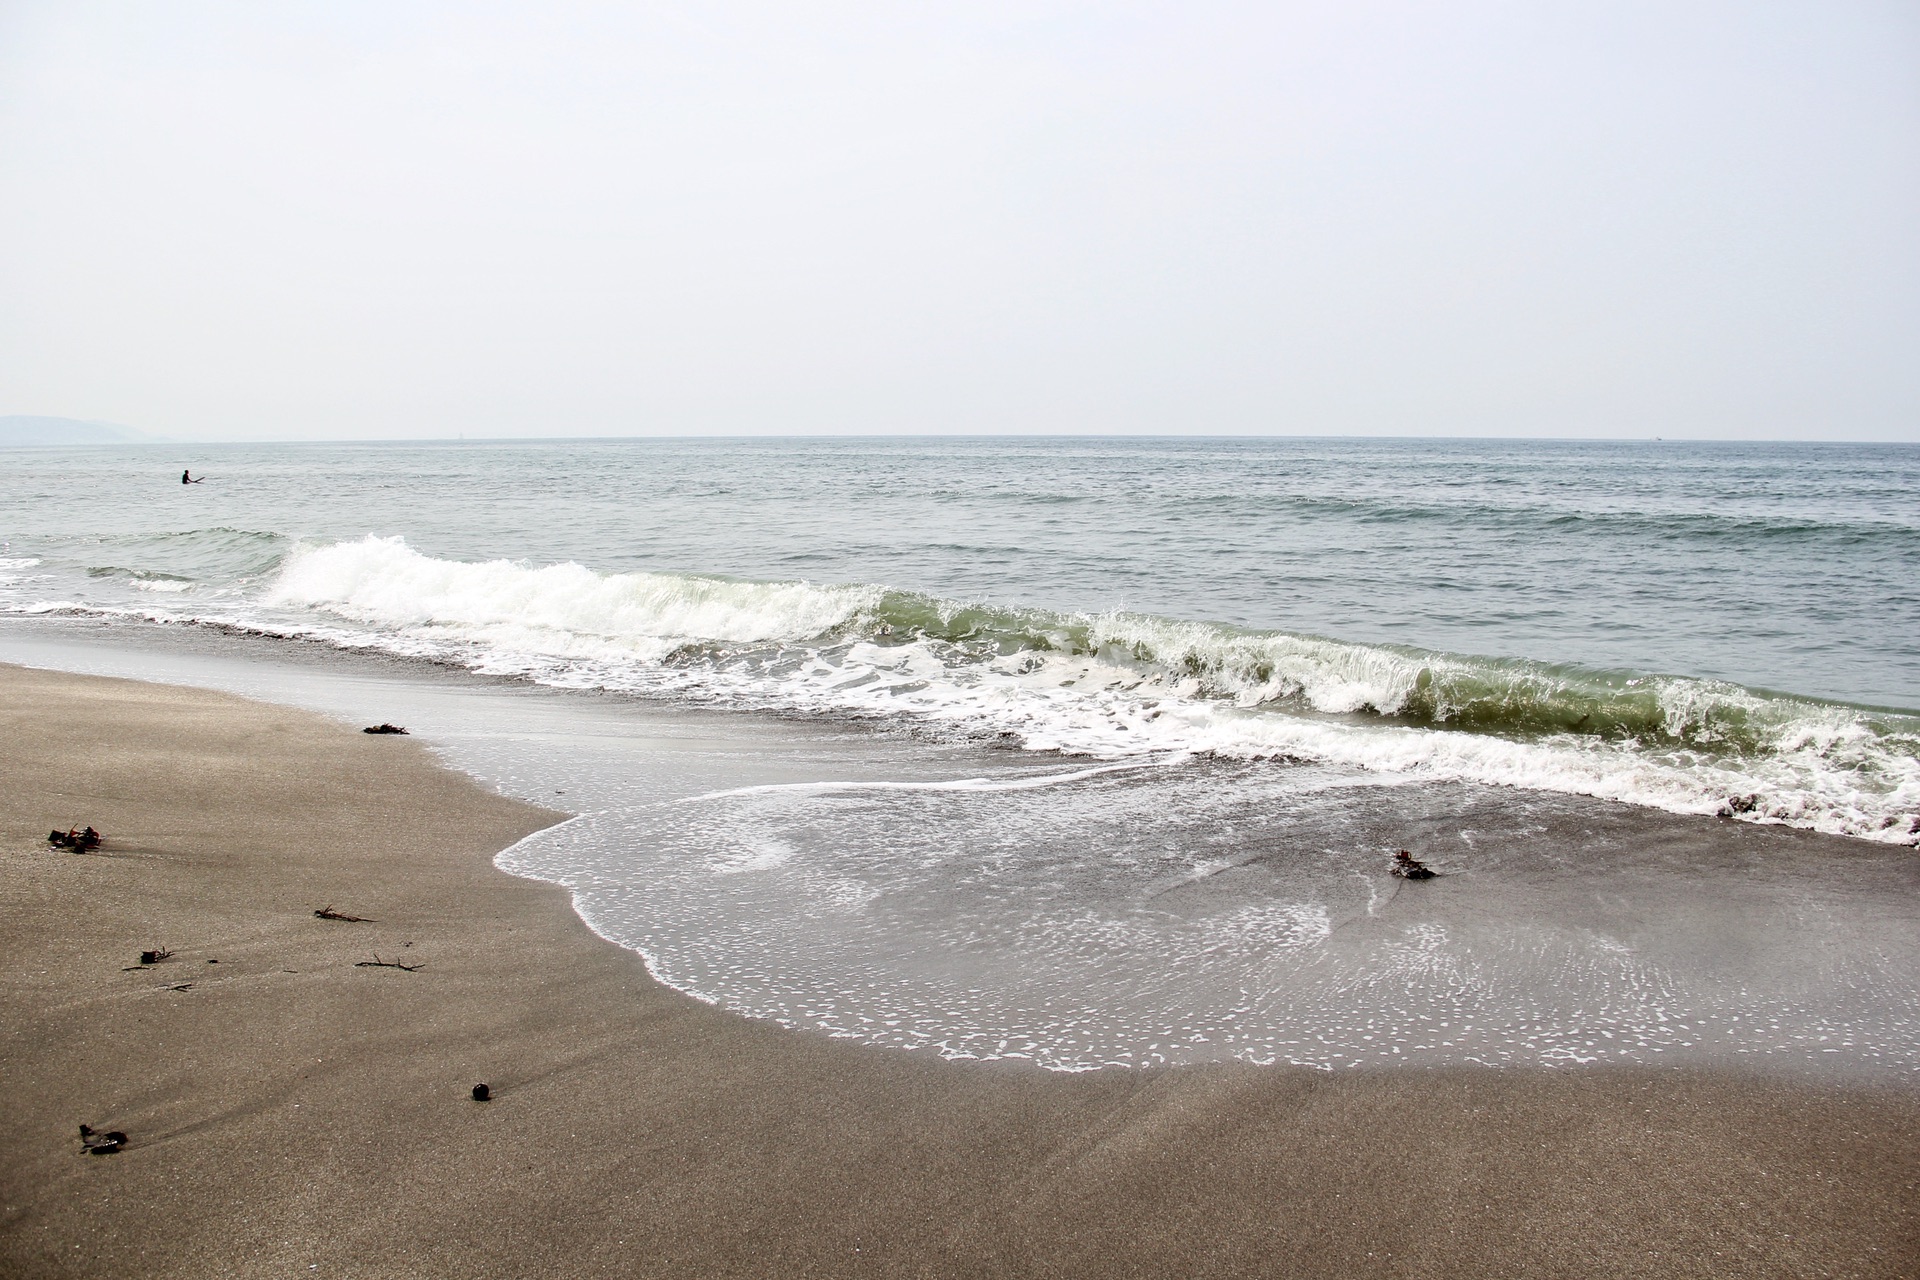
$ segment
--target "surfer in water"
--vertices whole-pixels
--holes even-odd
[[[190,469],[183,471],[181,481],[183,485],[187,484],[202,483],[204,479],[193,479],[190,474]]]

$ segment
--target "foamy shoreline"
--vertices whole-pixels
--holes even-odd
[[[0,635],[0,660],[189,684],[305,707],[354,724],[400,719],[442,760],[513,796],[582,815],[503,854],[499,866],[565,887],[579,916],[677,990],[785,1026],[969,1061],[1005,1059],[1066,1071],[1239,1061],[1334,1070],[1567,1065],[1726,1066],[1818,1078],[1910,1080],[1916,1069],[1910,893],[1920,869],[1902,849],[1500,788],[1379,782],[1307,765],[1172,758],[1107,766],[903,734],[844,720],[708,710],[476,676],[460,669],[257,636],[71,619],[15,620]],[[1437,862],[1443,877],[1406,893],[1385,867],[1391,850],[1412,846]]]
[[[1421,1269],[1529,1274],[1695,1268],[1727,1276],[1827,1269],[1893,1277],[1914,1263],[1919,1110],[1910,1095],[1687,1072],[1406,1072],[1347,1077],[1255,1068],[1062,1076],[874,1050],[731,1017],[651,983],[631,956],[590,936],[555,889],[494,872],[487,854],[543,818],[433,766],[415,745],[223,695],[5,668],[6,945],[5,1257],[9,1268],[43,1275],[200,1275],[316,1267],[356,1275],[844,1274],[1157,1275],[1209,1267],[1227,1274],[1356,1275],[1397,1257]],[[79,806],[110,838],[104,858],[50,853],[42,830]],[[79,1155],[78,1122],[128,1131],[131,1147],[109,1158]],[[353,968],[363,952],[395,947],[426,964],[416,973]],[[163,974],[119,970],[162,933],[174,953]],[[311,910],[330,903],[377,919],[369,926],[314,921]],[[495,1086],[490,1104],[465,1097],[475,1078]]]
[[[1909,713],[1820,702],[1709,679],[1588,670],[1534,661],[1480,658],[1130,613],[1079,615],[921,596],[867,584],[732,581],[681,573],[600,573],[576,563],[465,562],[419,554],[399,536],[289,545],[276,552],[264,579],[224,584],[133,577],[133,600],[107,604],[74,582],[36,574],[33,560],[0,561],[0,608],[22,614],[55,612],[223,627],[438,662],[554,687],[606,690],[725,708],[891,720],[959,737],[1106,760],[1184,751],[1231,759],[1297,759],[1401,779],[1479,783],[1614,800],[1677,814],[1712,814],[1908,846],[1920,841],[1920,719]],[[89,569],[91,584],[127,573]]]

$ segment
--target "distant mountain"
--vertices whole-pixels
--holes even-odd
[[[0,446],[44,446],[85,445],[157,441],[162,438],[119,425],[57,417],[25,415],[0,415]]]

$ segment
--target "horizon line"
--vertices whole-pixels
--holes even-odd
[[[151,437],[142,439],[0,444],[5,449],[61,449],[129,447],[238,447],[272,445],[363,446],[421,446],[628,443],[723,441],[903,441],[907,440],[1090,441],[1310,441],[1583,444],[1854,445],[1920,446],[1920,438],[1711,436],[1667,435],[1604,435],[1586,436],[1251,433],[1074,432],[1070,433],[991,432],[896,432],[780,433],[775,432],[619,435],[538,435],[377,437],[207,438]]]

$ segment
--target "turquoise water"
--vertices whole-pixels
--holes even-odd
[[[0,533],[7,545],[0,606],[17,612],[100,611],[237,626],[440,660],[531,680],[693,702],[898,722],[919,731],[1106,759],[1179,755],[1298,760],[1418,779],[1518,786],[1913,843],[1920,818],[1920,446],[1431,441],[974,439],[691,441],[6,450]],[[207,476],[204,485],[178,483],[184,464]]]

